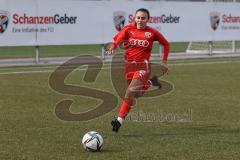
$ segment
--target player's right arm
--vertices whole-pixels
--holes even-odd
[[[114,39],[114,42],[109,45],[109,47],[106,52],[108,54],[113,54],[114,50],[120,45],[122,44],[125,39],[127,39],[127,35],[128,29],[129,27],[127,26],[125,27],[119,32],[117,32],[119,33],[115,35],[113,39]]]

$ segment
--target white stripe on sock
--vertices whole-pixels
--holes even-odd
[[[120,123],[121,125],[123,123],[124,119],[120,117],[117,118],[117,119]]]

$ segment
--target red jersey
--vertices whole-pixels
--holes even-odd
[[[140,61],[149,60],[152,49],[153,43],[154,41],[158,41],[160,43],[164,46],[164,53],[163,60],[167,60],[168,59],[169,49],[169,43],[165,38],[160,32],[153,28],[148,26],[144,29],[137,29],[136,25],[135,23],[131,23],[123,28],[116,36],[115,34],[114,40],[116,45],[119,45],[123,43],[127,48],[125,52],[126,60],[131,61]]]

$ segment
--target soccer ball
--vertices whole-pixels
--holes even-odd
[[[92,152],[96,151],[100,151],[101,148],[103,144],[103,139],[102,137],[98,132],[94,131],[89,131],[91,132],[88,132],[83,136],[82,141],[83,146],[86,151],[92,151]]]

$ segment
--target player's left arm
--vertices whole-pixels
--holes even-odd
[[[162,44],[164,48],[164,52],[162,60],[161,67],[163,74],[167,74],[169,69],[167,64],[169,52],[170,50],[170,45],[166,38],[159,32],[157,30],[155,33],[155,40]]]

